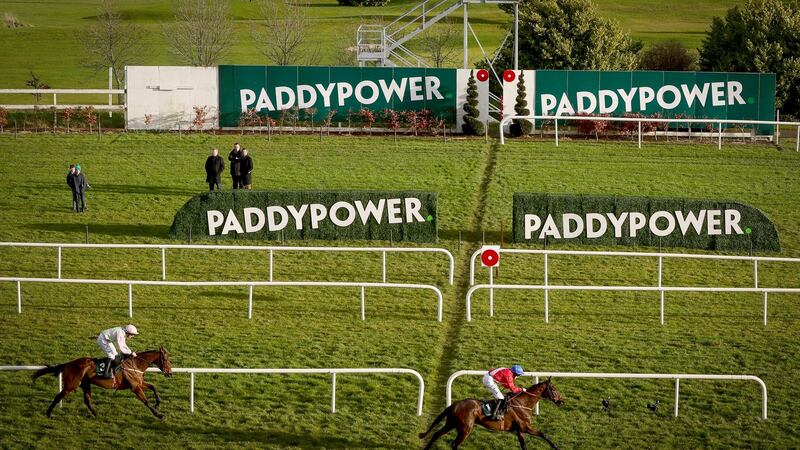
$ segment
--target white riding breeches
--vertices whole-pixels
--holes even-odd
[[[504,399],[504,396],[501,391],[497,384],[493,378],[489,373],[486,373],[483,378],[483,383],[489,390],[492,394],[495,399]]]
[[[103,351],[109,358],[114,359],[118,353],[115,347],[110,342],[105,339],[103,335],[99,335],[97,339],[97,343]]]

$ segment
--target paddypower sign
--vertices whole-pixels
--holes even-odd
[[[449,124],[455,122],[457,90],[456,69],[404,68],[309,67],[297,66],[254,66],[224,65],[218,69],[219,89],[220,127],[237,127],[242,114],[252,108],[260,115],[279,120],[281,115],[296,108],[301,111],[301,120],[307,121],[306,115],[312,115],[318,124],[333,110],[332,122],[347,122],[350,115],[356,114],[363,108],[376,112],[386,109],[405,111],[426,109]]]
[[[770,121],[775,119],[775,74],[739,73],[639,71],[621,72],[537,70],[535,74],[535,112],[539,115],[573,115],[580,114],[622,116],[629,113],[651,116],[657,113],[666,118],[680,117]],[[772,133],[772,126],[758,126],[759,133]]]
[[[399,191],[260,191],[235,190],[203,193],[189,200],[176,214],[170,233],[173,238],[193,238],[275,240],[283,238],[289,240],[319,239],[324,240],[383,240],[421,242],[435,242],[437,237],[437,224],[436,217],[437,195],[431,192]]]
[[[591,245],[622,245],[679,247],[746,252],[753,251],[780,251],[779,237],[774,225],[764,213],[750,205],[733,201],[697,200],[666,198],[559,195],[528,193],[515,193],[513,200],[513,241],[520,243],[564,242]]]

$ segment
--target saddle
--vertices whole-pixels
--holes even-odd
[[[109,358],[92,358],[96,366],[96,376],[100,378],[114,378],[122,369],[122,364],[126,358],[127,355],[120,355],[111,361]]]

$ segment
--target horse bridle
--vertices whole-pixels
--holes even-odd
[[[160,368],[163,372],[164,362],[164,354],[160,349],[159,351],[160,355],[159,358]],[[132,357],[135,359],[138,359],[143,361],[148,362],[148,367],[154,364],[154,362],[149,362],[143,358],[141,358],[141,357],[137,355]],[[125,368],[123,364],[122,370],[129,370],[134,371],[140,373],[145,373],[142,371],[137,370],[139,369],[135,369]]]

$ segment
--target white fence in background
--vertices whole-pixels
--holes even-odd
[[[332,413],[336,413],[336,390],[337,374],[409,374],[415,376],[419,383],[417,406],[417,416],[422,415],[424,395],[424,381],[421,375],[414,369],[398,368],[277,368],[173,368],[172,373],[188,373],[190,377],[190,411],[195,412],[195,374],[330,374],[332,383],[331,396],[331,407]],[[0,366],[0,371],[32,371],[41,369],[47,366]],[[59,391],[63,388],[61,374],[59,374]],[[156,368],[148,368],[147,372],[161,372]]]
[[[114,249],[145,249],[160,250],[161,256],[162,280],[166,280],[167,275],[166,256],[166,249],[189,250],[223,250],[246,251],[267,251],[269,256],[269,281],[273,281],[273,254],[277,252],[362,252],[381,253],[382,259],[382,282],[386,284],[387,278],[386,257],[388,253],[440,253],[446,255],[449,260],[449,271],[448,276],[449,284],[452,285],[454,280],[454,258],[451,252],[442,248],[387,247],[325,247],[251,246],[225,245],[138,244],[91,244],[0,242],[0,247],[24,247],[57,248],[57,276],[60,280],[62,273],[62,248]]]
[[[489,270],[489,283],[475,285],[475,275],[476,259],[484,249],[478,249],[472,254],[470,260],[470,288],[466,295],[466,313],[467,321],[471,321],[471,297],[474,292],[481,289],[489,289],[489,303],[490,317],[494,314],[494,289],[523,289],[544,291],[545,322],[549,324],[549,292],[555,290],[600,291],[660,291],[660,323],[664,325],[664,292],[739,292],[762,293],[764,297],[764,325],[767,325],[768,293],[800,293],[800,288],[769,288],[759,287],[758,278],[758,262],[781,262],[800,263],[800,258],[718,255],[666,253],[591,251],[548,250],[526,249],[506,249],[500,248],[499,254],[531,254],[544,255],[544,285],[495,284],[493,278],[493,270]],[[587,286],[549,285],[548,255],[604,256],[621,257],[642,257],[658,259],[658,273],[657,286]],[[664,258],[753,261],[754,288],[682,286],[663,286],[663,262]]]
[[[568,378],[619,379],[670,379],[675,381],[674,417],[678,417],[680,380],[733,380],[754,381],[760,385],[762,393],[762,400],[761,415],[762,419],[767,419],[767,386],[761,378],[751,375],[728,375],[706,374],[655,374],[633,373],[602,373],[568,372],[525,372],[523,376],[535,376],[535,383],[539,383],[540,377]],[[446,387],[446,399],[448,407],[452,402],[452,384],[456,378],[466,375],[484,375],[487,371],[469,370],[462,370],[453,373],[449,378]],[[535,408],[535,414],[539,415],[539,407],[538,402]]]
[[[723,124],[754,125],[762,125],[789,126],[797,127],[797,134],[796,151],[800,152],[800,122],[761,121],[747,120],[740,120],[675,118],[676,119],[662,118],[650,118],[644,117],[640,118],[622,117],[594,116],[551,116],[531,115],[527,116],[507,115],[500,120],[500,141],[501,145],[505,145],[505,139],[503,131],[508,122],[515,119],[536,120],[554,120],[555,146],[559,146],[559,121],[585,121],[634,122],[638,123],[638,147],[641,148],[642,144],[642,123],[687,123],[708,124],[713,123],[717,125],[717,132],[718,148],[721,149],[723,133]]]
[[[361,310],[361,319],[365,321],[365,288],[389,288],[412,289],[425,289],[434,291],[437,296],[437,320],[441,323],[443,303],[442,292],[436,287],[431,285],[417,284],[387,283],[353,282],[325,282],[291,281],[270,282],[260,281],[197,281],[189,282],[167,281],[128,280],[60,279],[46,278],[0,277],[0,282],[16,282],[17,287],[18,313],[22,313],[22,301],[21,286],[23,282],[32,283],[80,284],[128,285],[128,303],[129,317],[133,317],[133,286],[181,286],[186,287],[195,286],[211,286],[215,287],[230,286],[249,286],[248,319],[252,319],[253,303],[253,290],[255,286],[296,287],[304,286],[311,287],[353,287],[360,288]]]

